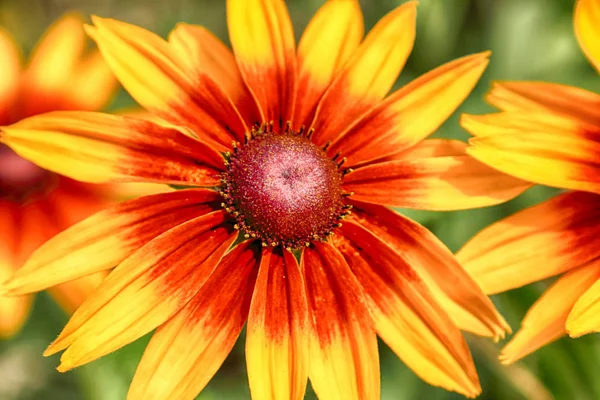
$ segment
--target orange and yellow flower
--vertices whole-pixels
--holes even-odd
[[[203,27],[179,24],[166,41],[141,28],[110,19],[93,18],[94,26],[85,27],[122,84],[143,107],[169,124],[90,112],[58,112],[26,119],[2,130],[1,139],[19,154],[43,167],[86,182],[158,182],[190,188],[128,201],[102,211],[55,237],[39,249],[3,287],[4,293],[16,295],[36,291],[116,266],[94,294],[76,312],[46,355],[64,350],[59,371],[67,371],[111,352],[156,329],[135,374],[128,399],[193,399],[220,367],[247,321],[246,354],[250,388],[254,399],[302,399],[308,377],[320,399],[378,399],[380,390],[377,334],[426,382],[473,397],[481,391],[472,358],[459,328],[498,339],[509,329],[488,299],[445,247],[429,230],[384,206],[437,210],[467,209],[500,203],[523,192],[530,184],[500,173],[466,155],[463,142],[426,138],[448,118],[472,90],[489,62],[487,51],[447,63],[387,96],[412,49],[415,34],[416,2],[408,2],[386,15],[363,40],[363,23],[358,1],[336,0],[327,1],[309,23],[296,49],[292,25],[283,0],[231,0],[226,4],[232,51]]]
[[[60,19],[50,28],[34,50],[28,63],[25,67],[19,50],[9,33],[0,28],[0,126],[10,124],[33,115],[55,110],[96,110],[105,105],[117,89],[117,81],[98,52],[84,54],[86,38],[82,25],[82,19],[75,15],[69,14]],[[81,183],[41,168],[22,158],[4,144],[0,143],[0,243],[0,280],[5,280],[19,267],[36,248],[53,235],[99,210],[109,204],[109,198],[104,188]],[[72,313],[102,280],[102,274],[83,278],[51,288],[50,293],[67,312]],[[10,337],[18,331],[29,314],[31,295],[17,297],[0,297],[0,337]]]
[[[501,353],[501,359],[508,364],[569,333],[573,337],[600,331],[600,95],[578,88],[542,82],[498,82],[486,98],[503,112],[479,116],[463,115],[462,125],[474,135],[467,150],[473,157],[504,172],[531,182],[571,190],[496,223],[480,232],[458,252],[457,256],[488,295],[501,292],[557,275],[561,275],[531,308],[523,320],[521,329]],[[576,35],[583,50],[596,69],[600,72],[600,0],[579,0],[576,5],[574,22]]]

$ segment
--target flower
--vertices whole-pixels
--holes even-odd
[[[390,12],[363,38],[362,16],[357,1],[328,0],[309,23],[296,50],[292,25],[284,2],[279,0],[228,1],[227,15],[233,52],[203,27],[179,24],[166,41],[141,28],[110,19],[93,18],[94,25],[86,28],[121,83],[142,106],[169,124],[158,125],[146,120],[96,113],[66,112],[34,117],[3,129],[1,140],[39,165],[87,182],[152,181],[190,188],[128,201],[101,212],[50,240],[2,288],[8,294],[27,293],[118,265],[74,315],[45,355],[64,350],[59,371],[68,370],[108,354],[156,328],[130,387],[128,399],[194,399],[220,367],[247,321],[246,355],[250,389],[254,399],[302,399],[309,376],[319,398],[379,399],[378,335],[425,381],[472,397],[481,392],[476,371],[459,328],[498,339],[509,328],[488,299],[440,241],[425,228],[385,207],[392,206],[437,210],[455,210],[496,204],[520,194],[529,184],[501,173],[465,155],[465,144],[451,140],[424,140],[447,119],[471,91],[489,62],[487,51],[449,62],[386,97],[411,51],[415,35],[416,3],[411,1]]]
[[[475,158],[504,172],[528,181],[569,190],[547,201],[517,213],[482,230],[457,253],[457,257],[488,294],[498,293],[557,275],[561,275],[530,309],[522,321],[522,327],[501,353],[501,360],[506,363],[513,362],[568,333],[573,337],[600,330],[600,158],[600,95],[574,87],[540,82],[500,82],[495,84],[487,98],[489,102],[500,108],[503,112],[479,116],[463,115],[462,125],[474,135],[467,150]],[[594,66],[600,71],[600,0],[579,0],[576,4],[574,23],[577,37],[582,48]]]
[[[9,125],[26,117],[54,110],[96,110],[105,105],[117,88],[117,81],[98,52],[83,55],[86,40],[81,18],[73,14],[68,14],[55,22],[35,48],[27,66],[23,68],[20,52],[11,36],[5,31],[0,29],[0,126]],[[5,280],[19,267],[36,248],[53,235],[108,205],[110,198],[104,188],[81,183],[41,168],[21,157],[4,144],[0,143],[0,239],[0,280]],[[50,289],[50,294],[67,312],[72,313],[101,281],[105,274],[97,274],[59,285]],[[0,297],[0,337],[5,338],[12,336],[21,328],[30,311],[31,296]]]

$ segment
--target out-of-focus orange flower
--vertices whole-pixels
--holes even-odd
[[[56,21],[35,48],[28,63],[24,65],[20,52],[13,38],[5,31],[0,28],[0,126],[6,126],[30,116],[53,110],[97,110],[107,104],[117,87],[117,81],[97,51],[84,53],[86,41],[82,19],[71,13]],[[106,188],[79,182],[41,168],[19,156],[5,144],[0,143],[0,282],[9,277],[38,246],[57,233],[109,204]],[[96,286],[101,281],[103,274],[97,274],[58,285],[49,289],[52,296],[70,314]],[[20,297],[0,297],[0,337],[9,337],[16,333],[25,321],[30,309],[31,294]]]
[[[530,309],[522,323],[522,327],[501,353],[501,359],[508,364],[569,333],[573,337],[600,330],[600,95],[578,88],[542,82],[500,82],[495,84],[488,97],[488,101],[504,112],[480,116],[464,115],[461,124],[473,134],[468,152],[477,159],[504,172],[528,181],[571,190],[543,203],[520,212],[486,228],[475,236],[456,255],[488,294],[498,293],[560,274],[557,280]],[[574,24],[576,35],[584,52],[596,69],[600,72],[600,0],[579,0],[576,5]]]
[[[424,381],[473,397],[481,391],[474,364],[460,329],[499,339],[508,328],[489,300],[438,239],[425,228],[385,207],[396,206],[435,210],[457,210],[497,204],[522,193],[530,184],[497,171],[464,154],[466,144],[450,140],[426,140],[454,111],[473,89],[488,64],[488,51],[449,62],[387,96],[411,52],[415,36],[416,2],[407,2],[381,19],[363,40],[363,19],[357,0],[328,0],[308,24],[297,49],[290,18],[283,0],[229,0],[226,7],[233,52],[203,27],[180,24],[166,41],[141,28],[111,19],[94,18],[94,26],[86,27],[122,84],[140,104],[172,125],[100,113],[60,112],[30,118],[3,130],[2,139],[21,154],[50,169],[87,182],[148,181],[198,187],[136,199],[108,209],[58,235],[37,251],[2,289],[11,294],[28,293],[117,265],[95,294],[79,308],[46,355],[63,350],[60,372],[85,364],[157,329],[140,363],[128,397],[132,399],[194,399],[224,361],[247,320],[247,363],[251,393],[254,399],[302,399],[308,376],[320,399],[379,399],[378,334]]]

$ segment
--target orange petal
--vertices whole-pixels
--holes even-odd
[[[600,73],[600,1],[596,0],[578,0],[576,4],[574,19],[575,32],[579,43],[586,56]]]
[[[182,23],[178,23],[176,27],[169,35],[169,44],[179,53],[181,62],[187,66],[192,74],[200,76],[207,74],[213,79],[232,100],[248,126],[252,126],[258,121],[265,121],[252,94],[244,82],[234,56],[230,49],[213,34],[204,27]]]
[[[336,77],[329,87],[318,105],[314,122],[315,132],[312,139],[319,145],[335,139],[337,135],[345,130],[358,117],[386,96],[398,77],[413,47],[416,29],[416,8],[417,2],[411,1],[402,5],[389,13],[376,24],[366,37],[364,41],[340,71],[336,73]]]
[[[139,104],[171,123],[184,126],[194,131],[198,135],[222,151],[229,147],[233,139],[241,140],[246,129],[244,123],[232,102],[213,79],[207,73],[190,75],[180,60],[180,56],[166,41],[150,32],[138,27],[115,20],[93,17],[95,27],[87,27],[88,32],[96,42],[105,60],[124,87]]]
[[[280,128],[291,119],[294,105],[296,64],[295,49],[295,41],[292,24],[284,0],[227,0],[227,20],[231,44],[241,73],[247,85],[254,95],[267,121],[274,121]]]
[[[492,303],[477,284],[467,273],[441,241],[423,226],[384,207],[359,203],[355,203],[354,212],[355,220],[404,257],[405,261],[417,271],[437,301],[445,310],[460,329],[484,336],[492,337],[496,340],[503,338],[506,331],[510,331],[509,327]]]
[[[488,64],[489,51],[461,58],[448,63],[422,76],[395,92],[356,121],[333,141],[329,151],[332,155],[339,151],[348,159],[347,165],[352,166],[400,152],[418,143],[437,130],[442,123],[447,120],[473,89]]]
[[[363,20],[359,2],[355,0],[329,0],[321,7],[310,21],[303,34],[298,47],[298,89],[296,97],[296,103],[293,120],[295,127],[310,126],[317,104],[336,74],[358,47],[363,37],[364,31]]]
[[[552,83],[542,82],[494,82],[492,89],[487,96],[487,101],[505,111],[549,111],[554,114],[567,116],[574,119],[600,126],[600,95],[580,88]]]
[[[351,220],[346,220],[341,228],[344,238],[339,239],[337,245],[362,287],[378,334],[403,361],[427,383],[473,397],[481,392],[477,375],[469,350],[461,333],[438,303],[419,276],[420,271],[416,271],[411,267],[410,260],[394,250],[368,230]]]
[[[71,88],[71,79],[78,66],[85,47],[86,38],[83,29],[83,19],[79,14],[69,13],[58,20],[50,27],[33,51],[29,65],[24,75],[23,90],[21,94],[21,117],[25,117],[64,108],[67,95]]]
[[[558,124],[551,128],[547,125],[552,121],[548,119],[545,123],[536,129],[493,134],[486,133],[482,136],[470,139],[467,151],[473,157],[507,174],[532,182],[560,188],[591,191],[600,193],[600,162],[597,157],[600,152],[600,129],[596,128],[592,130],[574,128],[567,128]],[[510,112],[503,117],[510,118]]]
[[[501,351],[500,360],[505,364],[512,363],[528,355],[549,343],[565,335],[565,323],[573,306],[583,293],[600,278],[600,260],[595,260],[581,267],[571,270],[557,280],[531,307],[523,319],[520,330],[513,336],[511,340]]]
[[[41,290],[55,285],[114,267],[149,241],[172,228],[194,218],[204,215],[214,210],[212,202],[219,201],[220,196],[216,192],[204,189],[188,189],[170,193],[153,195],[132,200],[115,205],[60,233],[39,248],[8,282],[2,285],[3,292],[11,294],[21,294]]]
[[[304,398],[308,375],[308,339],[309,329],[308,325],[307,302],[302,274],[292,252],[267,249],[263,250],[258,279],[253,295],[247,327],[246,356],[251,394],[253,399],[264,399],[299,400]]]
[[[218,171],[224,168],[222,156],[214,149],[203,143],[174,129],[158,125],[144,120],[99,113],[73,111],[75,112],[54,112],[32,117],[0,130],[0,140],[10,146],[20,155],[44,168],[74,179],[94,183],[135,181],[204,186],[213,186],[219,182],[217,178]]]
[[[0,79],[0,125],[8,124],[14,118],[13,113],[15,112],[14,105],[18,91],[21,73],[21,55],[19,49],[11,35],[0,27],[0,64],[1,68]]]
[[[550,200],[524,210],[487,227],[474,236],[456,255],[458,259],[488,295],[515,288],[553,276],[580,265],[600,256],[600,197],[586,192],[569,192],[555,197]]]
[[[158,328],[148,345],[141,360],[128,393],[127,399],[166,400],[170,399],[193,400],[217,371],[234,345],[247,318],[253,289],[260,259],[260,250],[246,242],[237,246],[225,256],[193,299],[167,322]]]
[[[528,183],[501,173],[466,155],[462,155],[446,156],[448,152],[457,153],[456,142],[440,141],[433,143],[426,143],[427,151],[415,152],[413,157],[373,164],[359,168],[345,177],[343,185],[345,190],[354,193],[352,199],[365,202],[400,207],[433,210],[454,210],[475,208],[498,204],[515,197],[531,186]],[[437,152],[432,151],[432,144],[443,148]],[[428,154],[445,154],[427,157]]]
[[[313,387],[319,399],[327,400],[332,399],[359,400],[379,399],[380,388],[379,361],[376,336],[371,325],[371,320],[366,309],[361,288],[342,257],[329,243],[317,243],[303,251],[302,268],[305,274],[309,312],[312,316],[312,323],[309,347],[309,376]]]
[[[600,279],[597,279],[583,294],[575,303],[566,321],[566,330],[569,335],[574,338],[594,332],[600,332]],[[597,274],[600,269],[600,258],[593,260],[593,262]]]
[[[71,80],[71,85],[67,93],[68,97],[67,101],[68,103],[65,108],[75,110],[85,110],[94,111],[102,109],[106,106],[116,93],[118,86],[116,78],[104,60],[99,52],[95,51],[80,63]]]
[[[59,336],[44,353],[46,357],[68,347],[61,357],[61,364],[57,369],[62,372],[84,364],[110,353],[148,333],[166,321],[187,304],[190,299],[195,296],[237,236],[230,233],[229,229],[221,225],[227,217],[224,211],[217,211],[181,224],[149,242],[116,267],[98,288],[95,294],[91,297],[76,311]]]
[[[101,272],[87,276],[49,288],[49,292],[52,297],[69,315],[74,313],[77,308],[92,294],[107,276],[106,272]]]
[[[19,224],[21,210],[16,203],[11,202],[4,200],[0,200],[0,225],[3,227],[0,230],[0,282],[9,278],[14,272],[17,267],[16,253],[20,239]],[[17,333],[23,325],[29,313],[32,298],[31,296],[9,297],[0,296],[0,338],[7,338],[11,337]]]

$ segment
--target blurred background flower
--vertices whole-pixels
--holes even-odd
[[[573,85],[600,92],[600,80],[577,46],[572,27],[573,0],[421,0],[418,10],[417,38],[414,49],[396,87],[451,59],[488,49],[492,51],[492,61],[480,84],[455,115],[434,136],[466,140],[469,136],[457,123],[461,112],[480,114],[494,110],[482,101],[491,80],[542,80]],[[101,400],[123,399],[149,336],[94,363],[63,375],[55,371],[59,357],[42,358],[41,353],[64,326],[68,316],[43,293],[34,303],[33,314],[19,336],[0,344],[0,399],[21,400],[52,398],[70,400],[80,399]],[[483,399],[600,399],[600,338],[594,334],[577,340],[563,339],[544,348],[511,367],[501,366],[496,360],[499,346],[488,341],[468,337],[483,386]],[[0,5],[0,26],[11,32],[27,55],[46,27],[68,10],[114,18],[142,26],[165,36],[178,21],[204,25],[226,42],[225,2],[210,0],[35,0],[24,2],[17,0],[1,0]],[[456,250],[483,227],[527,206],[539,203],[557,193],[554,189],[537,186],[509,203],[480,210],[437,213],[406,210],[402,212],[424,224],[442,239],[451,250]],[[462,397],[424,384],[380,341],[382,384],[382,399],[458,399]],[[249,399],[242,337],[225,363],[198,399]],[[553,280],[548,280],[495,296],[493,300],[515,331],[527,309]],[[287,0],[297,37],[324,0]],[[361,2],[367,30],[383,15],[400,4],[403,0],[365,0]],[[135,106],[134,102],[122,90],[111,105],[112,110]],[[310,389],[306,398],[315,398]]]

